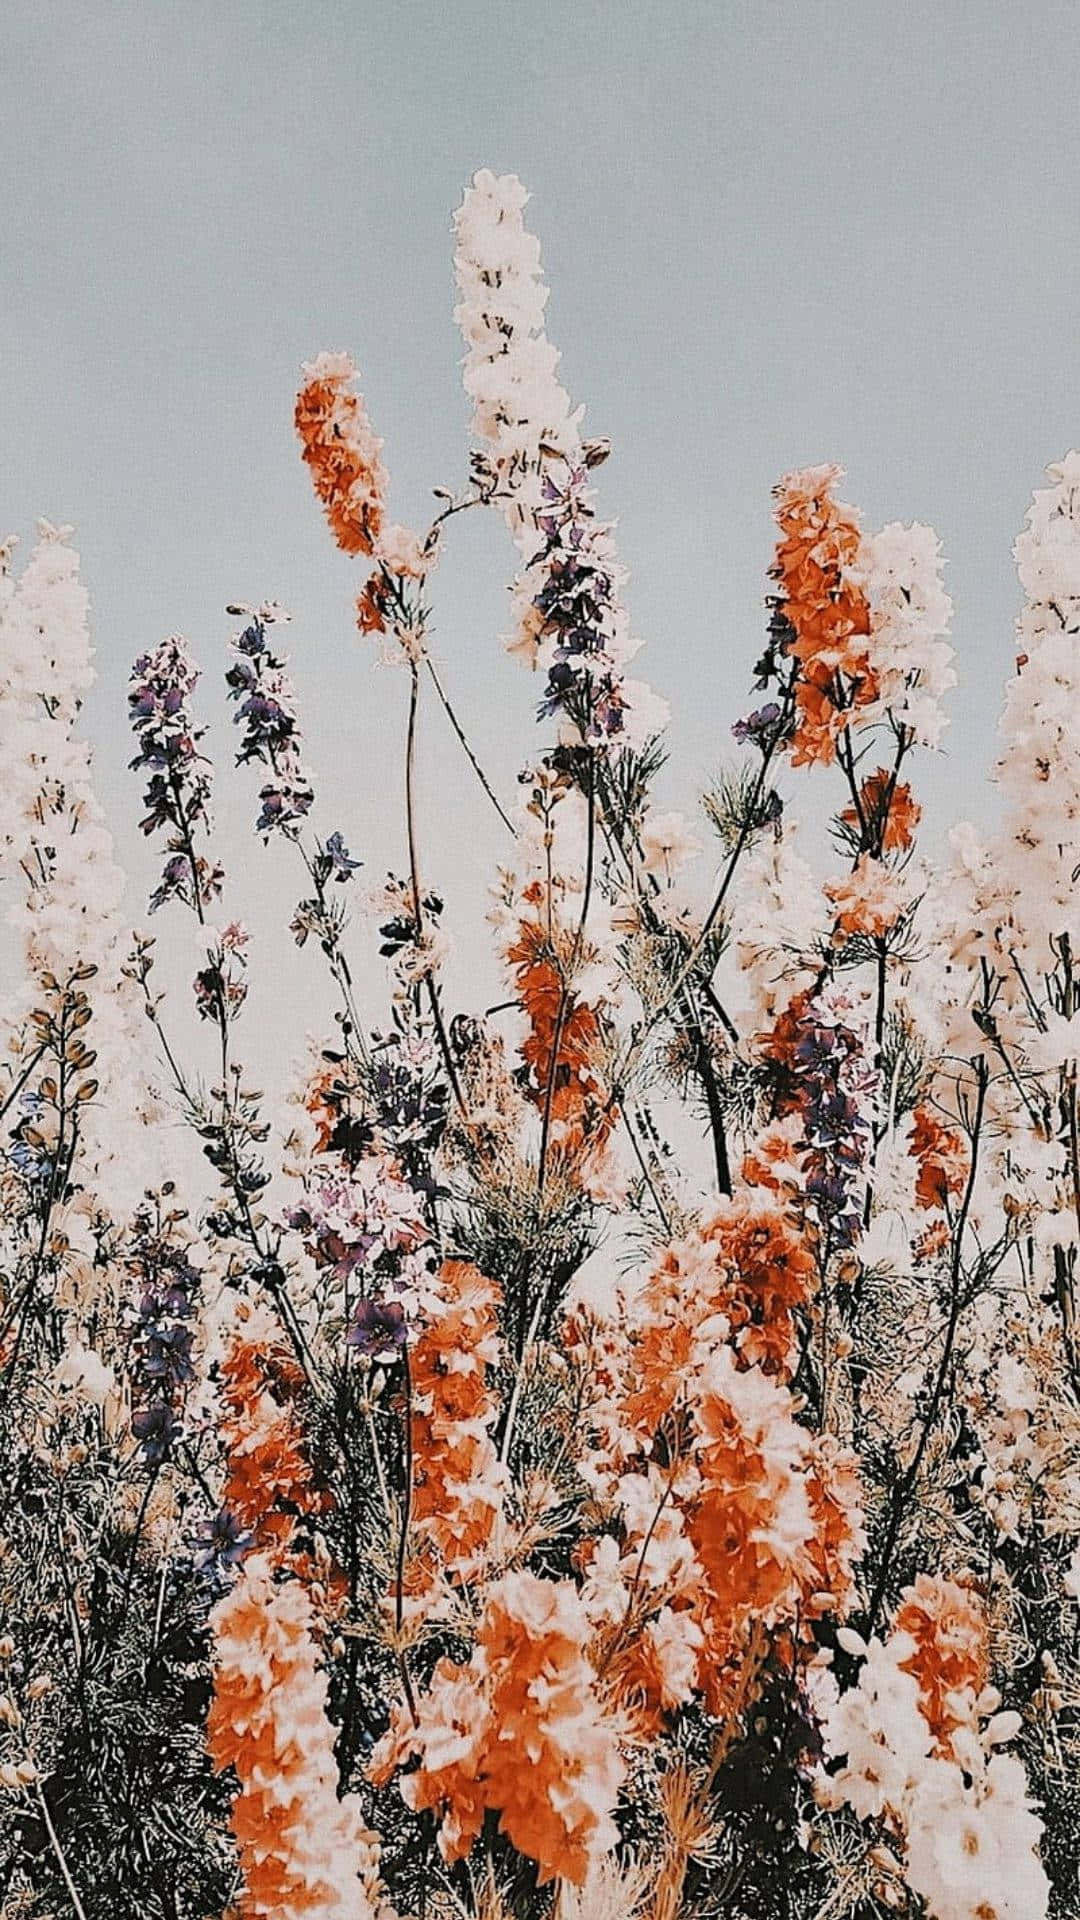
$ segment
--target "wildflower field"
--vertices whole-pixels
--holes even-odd
[[[939,538],[923,524],[866,531],[829,464],[786,474],[775,487],[776,546],[744,713],[724,718],[723,769],[688,819],[653,801],[664,760],[665,702],[641,679],[608,506],[607,442],[587,436],[545,332],[546,290],[519,180],[478,172],[455,217],[455,267],[473,443],[426,529],[391,522],[392,484],[348,354],[326,351],[302,369],[295,433],[332,540],[355,560],[356,647],[396,668],[403,716],[401,871],[351,831],[348,783],[325,790],[307,763],[282,606],[228,607],[216,661],[168,636],[135,659],[130,682],[131,800],[161,865],[143,910],[124,892],[79,711],[93,676],[87,600],[68,530],[46,526],[24,564],[6,546],[0,586],[0,870],[10,926],[0,1076],[0,1914],[14,1920],[1031,1920],[1080,1912],[1080,454],[1050,467],[1015,547],[1024,602],[997,750],[1000,827],[955,826],[934,864],[919,852],[919,765],[941,745],[955,674]],[[505,521],[524,763],[515,795],[497,792],[453,703],[453,668],[429,644],[441,552],[473,510]],[[283,1101],[256,1085],[244,1015],[250,969],[275,966],[233,917],[214,834],[214,755],[249,769],[254,858],[291,877],[296,907],[280,933],[333,988],[328,1030],[274,1035],[275,1057],[302,1061]],[[483,785],[495,849],[486,929],[506,979],[498,1005],[454,1004],[444,959],[458,923],[452,872],[430,871],[414,806],[419,711],[448,714],[445,778]],[[236,719],[232,741],[210,738],[201,676],[223,673]],[[820,845],[796,825],[804,784],[833,809]],[[177,948],[196,954],[184,1004],[162,982]]]

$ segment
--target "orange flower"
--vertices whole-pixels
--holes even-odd
[[[894,873],[879,860],[865,853],[860,855],[851,873],[844,880],[826,883],[824,891],[835,907],[835,935],[845,937],[860,936],[877,939],[883,938],[898,924],[910,903],[909,894],[901,876]]]
[[[853,833],[861,831],[864,824],[867,830],[879,843],[882,852],[907,850],[913,843],[915,830],[921,818],[921,806],[914,800],[909,784],[894,781],[894,776],[884,769],[878,769],[861,782],[859,791],[862,821],[853,803],[842,811],[840,818]]]
[[[306,379],[297,396],[294,420],[302,445],[302,455],[311,472],[314,487],[338,545],[349,553],[372,553],[382,525],[387,477],[380,459],[382,441],[373,433],[361,396],[350,389],[356,370],[348,354],[323,354],[302,369]]]
[[[711,1711],[718,1711],[727,1682],[724,1669],[743,1644],[754,1621],[772,1625],[794,1616],[814,1526],[806,1479],[808,1436],[794,1423],[790,1395],[756,1368],[740,1373],[727,1349],[720,1349],[712,1363],[696,1418],[701,1437],[696,1458],[703,1485],[689,1515],[689,1531],[706,1577],[697,1612],[707,1639],[706,1696]]]
[[[917,1200],[923,1208],[944,1210],[949,1196],[962,1194],[968,1175],[969,1162],[967,1148],[961,1135],[941,1122],[927,1107],[919,1105],[914,1111],[912,1131],[908,1151],[919,1167],[915,1190]]]
[[[355,602],[356,624],[361,633],[385,633],[390,610],[389,590],[382,574],[377,571],[369,577]]]
[[[442,1814],[438,1846],[449,1863],[465,1857],[481,1830],[488,1804],[482,1774],[484,1757],[493,1734],[491,1713],[478,1661],[462,1666],[445,1656],[437,1662],[428,1691],[417,1698],[415,1720],[400,1707],[393,1708],[390,1729],[376,1745],[367,1769],[374,1785],[385,1786],[397,1770],[419,1754],[420,1766],[401,1777],[400,1788],[404,1801],[415,1811],[435,1810]]]
[[[504,1475],[489,1432],[498,1414],[498,1402],[488,1383],[488,1372],[499,1360],[497,1316],[499,1289],[468,1262],[445,1261],[439,1278],[445,1305],[421,1331],[412,1350],[414,1483],[412,1513],[418,1535],[432,1546],[448,1570],[465,1572],[486,1546],[500,1505]]]
[[[855,1572],[867,1544],[863,1526],[862,1495],[857,1456],[826,1433],[811,1437],[806,1483],[815,1528],[807,1544],[808,1567],[800,1613],[804,1619],[821,1619],[826,1613],[845,1617],[856,1598]]]
[[[740,1364],[759,1364],[766,1373],[787,1374],[795,1340],[795,1313],[807,1304],[816,1286],[817,1270],[815,1261],[790,1213],[756,1195],[726,1203],[703,1229],[703,1240],[716,1246],[727,1277],[721,1307],[730,1323]]]
[[[764,1195],[756,1194],[724,1203],[698,1232],[668,1247],[637,1300],[623,1396],[623,1413],[640,1436],[651,1438],[669,1418],[678,1403],[694,1392],[695,1381],[719,1340],[730,1340],[740,1366],[760,1365],[766,1373],[784,1375],[788,1369],[795,1342],[795,1313],[807,1303],[816,1285],[816,1264],[789,1213]]]
[[[833,761],[838,737],[855,710],[876,700],[879,690],[869,661],[870,609],[864,592],[851,578],[859,554],[861,535],[855,513],[831,498],[842,469],[828,465],[786,475],[775,490],[775,515],[781,534],[771,571],[780,586],[780,609],[795,632],[788,649],[802,667],[796,692],[798,722],[791,745],[794,764]]]
[[[594,1150],[606,1141],[619,1115],[595,1066],[602,1031],[596,1010],[565,989],[563,976],[546,929],[539,921],[523,920],[507,957],[514,967],[517,991],[531,1028],[520,1051],[529,1071],[529,1096],[542,1111],[550,1110],[552,1138],[566,1158],[577,1158],[586,1146]],[[574,940],[556,935],[564,965],[569,961]]]
[[[243,1528],[253,1532],[258,1548],[284,1555],[288,1550],[298,1515],[314,1515],[326,1509],[329,1496],[316,1488],[294,1402],[305,1384],[300,1370],[278,1336],[276,1324],[268,1313],[250,1308],[243,1334],[233,1336],[221,1365],[222,1433],[226,1455],[224,1502]]]
[[[231,1914],[240,1920],[394,1920],[380,1897],[377,1838],[365,1828],[356,1797],[338,1798],[333,1728],[326,1714],[327,1685],[317,1666],[311,1605],[302,1585],[293,1579],[276,1585],[271,1560],[254,1555],[211,1615],[215,1654],[214,1696],[207,1720],[207,1748],[216,1771],[234,1770],[239,1787],[230,1812],[246,1886]]]
[[[789,1117],[765,1128],[743,1157],[740,1172],[747,1186],[765,1189],[789,1201],[794,1200],[802,1189],[803,1182],[796,1145],[803,1129]]]
[[[491,1590],[471,1660],[466,1667],[440,1660],[430,1692],[419,1701],[416,1724],[398,1708],[390,1733],[377,1745],[371,1766],[372,1778],[381,1783],[410,1756],[419,1756],[419,1767],[403,1777],[400,1788],[409,1806],[443,1810],[439,1847],[449,1862],[464,1857],[481,1829],[486,1810],[499,1813],[499,1830],[538,1867],[540,1885],[557,1876],[582,1885],[592,1862],[609,1850],[618,1838],[612,1815],[623,1773],[615,1729],[604,1715],[586,1650],[592,1631],[573,1582],[544,1580],[528,1572],[510,1572]]]
[[[970,1717],[970,1710],[989,1679],[989,1633],[983,1602],[974,1589],[974,1576],[968,1575],[963,1583],[920,1572],[913,1586],[903,1589],[894,1620],[894,1630],[911,1635],[916,1651],[900,1665],[918,1680],[922,1710],[940,1746],[947,1746],[949,1736]]]

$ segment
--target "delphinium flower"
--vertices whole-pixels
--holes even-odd
[[[911,883],[904,874],[890,869],[880,860],[864,853],[859,855],[850,874],[843,879],[825,883],[825,893],[832,905],[834,916],[834,940],[838,946],[852,940],[879,941],[893,935],[913,905]]]
[[[352,389],[357,369],[346,353],[324,353],[303,368],[304,381],[296,400],[295,423],[317,495],[323,507],[336,542],[348,553],[372,553],[382,525],[387,477],[380,458],[382,441],[373,433],[362,397]]]
[[[908,526],[894,522],[863,538],[857,567],[870,609],[870,657],[877,686],[879,711],[916,746],[938,747],[947,719],[941,703],[944,695],[957,684],[948,636],[953,606],[942,585],[941,542],[931,527],[916,523]],[[864,725],[871,716],[862,714],[859,722]]]
[[[846,1021],[844,1003],[806,993],[793,1000],[761,1043],[761,1057],[772,1093],[772,1113],[781,1122],[788,1116],[799,1121],[802,1131],[794,1146],[809,1206],[832,1250],[852,1245],[861,1228],[860,1211],[871,1132],[866,1108],[875,1083],[860,1036]]]
[[[415,1753],[420,1766],[401,1776],[401,1790],[410,1807],[440,1812],[440,1848],[449,1862],[463,1857],[481,1830],[486,1812],[497,1814],[499,1830],[538,1868],[540,1885],[557,1876],[581,1885],[592,1863],[612,1849],[618,1835],[612,1816],[623,1772],[615,1729],[597,1698],[596,1679],[586,1653],[591,1630],[573,1582],[539,1578],[530,1572],[509,1572],[490,1588],[471,1660],[462,1666],[446,1658],[437,1665],[431,1689],[419,1698],[415,1724],[401,1710],[372,1759],[372,1774],[384,1779]]]
[[[636,649],[618,592],[626,577],[616,558],[610,528],[594,519],[586,465],[572,467],[560,481],[545,471],[540,505],[534,516],[539,546],[515,588],[519,639],[514,643],[547,678],[539,716],[560,715],[590,745],[603,745],[618,739],[627,728],[622,670]]]
[[[93,1089],[85,1094],[78,1116],[79,1166],[82,1177],[121,1218],[132,1212],[147,1181],[160,1173],[151,1133],[141,1122],[153,1115],[142,1021],[123,975],[129,936],[123,917],[124,880],[95,790],[92,751],[77,733],[82,697],[94,679],[87,596],[68,529],[41,523],[35,550],[18,578],[7,570],[8,547],[0,564],[0,757],[3,761],[5,805],[0,832],[0,866],[8,917],[26,965],[26,983],[6,1003],[14,1075],[26,1085],[28,1097],[41,1100],[31,1065],[44,1035],[22,1027],[23,1018],[35,1009],[93,1066]],[[37,1080],[49,1076],[72,1097],[89,1076],[64,1075],[46,1046]],[[73,992],[80,997],[56,1026],[62,1000]],[[72,1139],[70,1114],[64,1132]]]
[[[167,856],[159,884],[150,899],[151,912],[175,896],[200,914],[221,890],[223,872],[196,849],[195,834],[209,830],[212,787],[208,762],[198,749],[206,730],[195,725],[189,705],[200,675],[183,638],[174,635],[134,662],[128,708],[140,748],[130,766],[150,772],[143,803],[147,810],[141,826],[147,836],[165,829]]]
[[[366,1828],[356,1796],[339,1797],[333,1728],[327,1716],[327,1682],[319,1669],[311,1603],[302,1584],[294,1579],[276,1580],[273,1563],[260,1554],[248,1557],[236,1582],[211,1615],[215,1658],[214,1696],[207,1725],[208,1748],[218,1770],[232,1769],[239,1786],[230,1813],[243,1873],[243,1889],[231,1911],[243,1920],[394,1920],[379,1883],[379,1849],[376,1837]]]
[[[848,1651],[862,1660],[857,1684],[839,1695],[825,1715],[826,1754],[846,1764],[819,1779],[819,1794],[827,1805],[848,1804],[860,1820],[884,1820],[902,1858],[904,1877],[935,1920],[1044,1920],[1051,1890],[1037,1853],[1043,1829],[1030,1800],[1023,1762],[998,1750],[1019,1732],[1020,1715],[1000,1712],[1000,1695],[991,1687],[972,1688],[984,1666],[977,1625],[969,1604],[957,1612],[943,1583],[931,1607],[948,1637],[950,1609],[955,1616],[951,1637],[939,1641],[920,1603],[905,1601],[905,1615],[922,1631],[922,1645],[897,1625],[885,1641],[864,1642],[846,1629],[840,1633]],[[962,1690],[939,1696],[940,1658],[954,1662]],[[949,1717],[935,1729],[925,1714],[941,1700]],[[922,1588],[923,1600],[931,1600],[930,1583]]]
[[[666,708],[647,687],[625,679],[625,666],[636,650],[620,595],[627,576],[616,558],[610,527],[595,518],[588,471],[606,457],[607,443],[580,439],[580,420],[555,374],[559,357],[542,330],[547,291],[540,272],[540,249],[522,220],[528,195],[515,175],[497,177],[484,169],[475,176],[455,217],[455,266],[460,299],[455,315],[466,342],[464,385],[474,404],[473,433],[480,446],[473,463],[480,485],[504,512],[526,565],[514,591],[515,629],[509,647],[547,675],[540,715],[558,714],[575,736],[595,747],[631,739],[640,745],[665,724]]]
[[[533,537],[532,513],[541,500],[539,478],[544,455],[561,455],[568,464],[576,461],[580,447],[579,429],[582,410],[574,410],[556,375],[560,356],[544,335],[544,316],[549,293],[541,272],[539,241],[524,227],[523,214],[529,195],[518,178],[482,169],[475,175],[454,217],[456,248],[454,261],[459,297],[455,318],[467,345],[463,384],[474,405],[473,434],[484,446],[485,474],[500,496],[500,504],[524,551],[530,551]]]
[[[299,1409],[306,1383],[292,1354],[285,1346],[276,1317],[262,1304],[253,1300],[238,1307],[235,1327],[226,1342],[219,1366],[221,1408],[220,1433],[224,1451],[223,1503],[235,1524],[249,1534],[260,1552],[278,1562],[292,1553],[297,1529],[324,1510],[328,1497],[317,1485],[306,1445],[304,1419]]]
[[[503,869],[489,918],[498,926],[503,954],[528,1029],[520,1045],[522,1091],[539,1117],[540,1134],[536,1176],[541,1189],[555,1167],[588,1189],[603,1183],[618,1112],[611,1088],[613,1009],[619,992],[603,911],[588,888],[586,804],[565,771],[545,761],[520,775],[523,795],[516,870]]]
[[[772,571],[777,584],[777,611],[784,624],[783,651],[800,663],[795,693],[797,724],[790,743],[794,763],[833,761],[839,735],[854,712],[877,701],[879,687],[870,657],[870,611],[867,596],[855,578],[861,543],[859,523],[852,509],[835,501],[832,491],[842,472],[836,466],[822,466],[788,474],[777,484],[775,515],[781,534]]]
[[[584,1601],[600,1635],[598,1665],[621,1710],[641,1729],[660,1732],[671,1709],[703,1696],[712,1713],[730,1712],[754,1660],[828,1612],[842,1619],[854,1601],[854,1570],[864,1544],[859,1480],[849,1451],[799,1425],[787,1383],[796,1362],[793,1312],[805,1310],[816,1287],[816,1267],[793,1216],[768,1196],[751,1195],[721,1207],[709,1225],[670,1245],[637,1297],[620,1305],[625,1328],[607,1394],[591,1410],[590,1422],[603,1439],[584,1471],[601,1504],[619,1515],[620,1536],[586,1546]]]
[[[908,1150],[918,1167],[914,1196],[922,1208],[942,1210],[963,1192],[969,1172],[969,1156],[961,1135],[927,1107],[919,1106],[914,1110]]]
[[[688,1527],[707,1581],[702,1604],[709,1660],[709,1694],[717,1708],[725,1697],[724,1667],[741,1645],[752,1621],[795,1612],[800,1558],[814,1531],[806,1483],[807,1440],[793,1418],[789,1394],[755,1368],[738,1370],[728,1349],[722,1347],[706,1372],[696,1413],[699,1441],[694,1460],[701,1478],[701,1491],[691,1510]]]
[[[491,1432],[501,1409],[490,1378],[501,1357],[497,1315],[500,1291],[469,1262],[447,1261],[438,1273],[439,1307],[419,1333],[411,1350],[413,1488],[411,1516],[420,1540],[435,1553],[438,1563],[450,1572],[464,1574],[474,1567],[491,1537],[502,1500],[507,1471],[499,1462]]]
[[[289,1225],[300,1235],[317,1268],[324,1270],[356,1312],[364,1302],[365,1313],[373,1303],[399,1306],[410,1326],[417,1323],[429,1309],[434,1295],[434,1276],[437,1261],[423,1195],[410,1184],[392,1154],[370,1150],[349,1165],[314,1173],[302,1203],[288,1212]]]
[[[1017,625],[1017,671],[1007,686],[1001,723],[1002,749],[996,773],[1007,805],[999,854],[1012,896],[1012,915],[1002,931],[1031,985],[1054,966],[1054,952],[1066,940],[1074,953],[1080,942],[1074,877],[1080,858],[1080,758],[1076,749],[1074,718],[1080,675],[1080,455],[1073,452],[1047,470],[1051,485],[1036,492],[1014,552],[1026,601]]]
[[[356,369],[348,354],[324,353],[303,368],[304,382],[297,398],[294,419],[316,492],[338,545],[348,553],[375,557],[376,565],[356,599],[356,620],[361,633],[393,634],[397,647],[387,658],[408,660],[415,667],[424,658],[426,613],[421,589],[426,575],[437,562],[442,514],[423,539],[405,525],[384,525],[388,477],[380,457],[383,443],[371,429],[362,396],[353,390]]]
[[[182,1238],[177,1238],[175,1216],[163,1214],[159,1203],[155,1213],[146,1210],[136,1221],[137,1236],[127,1258],[140,1293],[133,1320],[129,1364],[133,1402],[132,1429],[139,1441],[145,1463],[155,1469],[170,1457],[179,1435],[184,1393],[194,1376],[195,1320],[202,1276]]]
[[[845,729],[862,729],[890,715],[893,729],[910,743],[937,746],[944,723],[939,697],[955,683],[947,634],[952,606],[940,582],[940,542],[929,527],[892,523],[875,536],[863,536],[855,510],[836,502],[833,490],[843,471],[825,466],[790,473],[776,487],[776,517],[781,535],[775,558],[777,640],[780,652],[799,663],[794,689],[796,724],[789,744],[794,762],[832,762]]]
[[[523,919],[507,956],[513,968],[516,991],[531,1028],[520,1050],[529,1072],[527,1091],[546,1123],[551,1143],[567,1161],[579,1157],[587,1144],[601,1145],[616,1116],[600,1069],[601,1043],[600,1011],[566,985],[566,975],[576,941],[574,931],[560,929],[553,939],[539,917]]]
[[[276,830],[292,829],[307,816],[315,798],[301,755],[301,734],[295,707],[295,693],[283,658],[272,650],[267,630],[290,617],[275,603],[265,603],[253,611],[237,607],[228,609],[234,614],[248,612],[247,623],[229,647],[232,661],[226,673],[226,684],[237,705],[235,721],[243,729],[237,764],[258,760],[268,768],[271,776],[260,792],[261,809],[255,831],[267,837]]]
[[[986,1613],[972,1578],[965,1584],[920,1572],[913,1584],[902,1591],[894,1617],[894,1629],[912,1638],[914,1650],[903,1664],[919,1681],[921,1709],[938,1743],[948,1745],[949,1735],[972,1718],[975,1704],[989,1681],[989,1632]]]

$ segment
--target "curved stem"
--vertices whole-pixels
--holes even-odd
[[[425,662],[437,694],[458,739],[484,791],[509,832],[516,838],[516,829],[497,797],[461,726],[454,709],[444,689],[432,659],[428,654]]]
[[[404,1615],[404,1581],[408,1539],[412,1510],[413,1487],[412,1400],[411,1371],[407,1345],[402,1350],[405,1398],[403,1447],[405,1484],[396,1563],[395,1623],[399,1643],[397,1650],[403,1687],[414,1724],[418,1719],[416,1703],[404,1647],[401,1643]]]
[[[546,1177],[554,1092],[559,1060],[559,1051],[568,1010],[573,978],[580,957],[591,900],[595,865],[596,794],[595,756],[590,752],[588,802],[586,867],[581,911],[570,956],[564,972],[553,1036],[545,1090],[537,1180],[537,1200],[542,1200]]]
[[[977,1086],[976,1101],[971,1130],[971,1159],[968,1177],[955,1228],[950,1274],[950,1307],[943,1348],[928,1407],[913,1457],[906,1471],[895,1484],[891,1498],[879,1569],[868,1613],[867,1634],[872,1633],[883,1601],[903,1510],[916,1482],[939,1409],[952,1359],[963,1301],[961,1270],[963,1239],[977,1176],[980,1137],[989,1074],[985,1059],[981,1056],[976,1065]]]
[[[416,831],[415,794],[415,756],[419,693],[419,674],[416,660],[410,660],[410,696],[407,731],[405,777],[407,841],[413,902],[413,913],[418,948],[423,944],[424,930]],[[433,974],[427,970],[424,980],[441,1055],[457,1105],[464,1114],[468,1111],[454,1063]]]

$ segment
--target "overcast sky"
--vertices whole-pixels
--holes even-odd
[[[220,677],[226,600],[277,597],[295,612],[291,642],[326,830],[338,826],[376,874],[404,860],[399,798],[405,686],[352,633],[353,567],[331,548],[292,438],[291,409],[299,362],[324,348],[348,348],[357,360],[392,478],[392,517],[421,520],[432,484],[462,482],[468,419],[452,317],[450,214],[476,166],[521,174],[553,290],[548,319],[568,388],[616,449],[602,476],[602,507],[618,517],[635,624],[648,644],[637,666],[673,704],[671,796],[688,801],[726,752],[761,636],[771,485],[790,466],[836,459],[869,524],[919,517],[944,537],[960,676],[946,754],[918,775],[935,830],[957,813],[990,816],[994,729],[1018,602],[1010,545],[1044,465],[1080,439],[1080,40],[1075,0],[751,0],[569,0],[370,4],[370,0],[5,0],[2,24],[3,338],[0,366],[0,527],[30,539],[36,515],[74,522],[93,601],[101,680],[88,709],[111,820],[138,893],[150,871],[138,841],[123,692],[131,656],[170,631],[186,631],[206,667],[226,807],[253,819],[253,781],[233,773]],[[470,732],[504,793],[533,742],[533,685],[498,647],[512,556],[501,522],[462,521],[437,582],[438,659]],[[501,843],[437,712],[422,734],[425,864],[473,915]],[[232,831],[230,907],[268,938],[293,892],[279,855]],[[299,995],[305,976],[290,959],[275,990]]]

